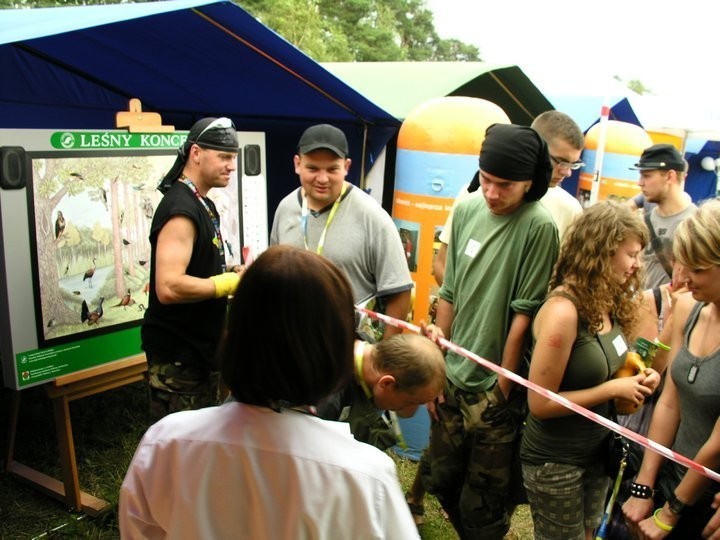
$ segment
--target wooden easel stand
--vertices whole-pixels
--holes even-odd
[[[69,406],[69,402],[142,380],[147,369],[146,357],[141,354],[59,377],[43,386],[52,402],[62,474],[62,481],[22,464],[14,459],[14,451],[22,391],[16,391],[12,399],[8,443],[6,470],[25,482],[37,487],[40,491],[65,503],[71,509],[95,516],[109,509],[111,504],[80,490]]]

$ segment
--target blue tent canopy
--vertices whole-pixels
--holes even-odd
[[[689,168],[685,183],[685,191],[690,194],[693,201],[697,202],[716,197],[718,192],[718,184],[716,171],[708,171],[703,168],[701,164],[703,158],[709,157],[714,160],[720,157],[720,141],[712,140],[707,140],[698,151],[686,151],[685,156],[689,164]]]
[[[224,115],[232,118],[240,130],[266,132],[267,144],[269,208],[272,212],[280,197],[298,184],[290,162],[300,133],[310,124],[322,122],[333,123],[347,132],[354,164],[350,178],[357,183],[364,155],[366,168],[399,128],[399,121],[324,69],[320,65],[230,1],[174,0],[162,2],[21,10],[0,10],[0,67],[4,77],[0,90],[0,128],[114,128],[116,111],[127,110],[130,98],[140,98],[144,110],[162,114],[163,122],[187,130],[199,117]]]
[[[587,132],[592,126],[599,122],[602,107],[605,99],[601,96],[554,95],[549,98],[557,110],[564,112],[573,118],[583,131]],[[611,111],[608,118],[641,126],[641,123],[630,102],[627,97],[619,96],[611,96],[607,101]]]

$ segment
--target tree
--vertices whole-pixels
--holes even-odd
[[[127,0],[0,0],[0,9],[12,9],[33,8],[56,7],[78,6],[85,5],[108,5],[113,4],[126,3]],[[135,2],[139,3],[153,0],[134,0]]]
[[[239,4],[266,25],[274,30],[317,61],[391,61],[462,60],[475,61],[480,60],[478,47],[455,40],[440,39],[434,28],[432,12],[425,7],[424,0],[347,0],[340,2],[333,0],[240,0]]]
[[[624,81],[620,76],[616,75],[612,78],[625,85],[627,88],[640,95],[653,94],[653,92],[648,88],[638,79],[633,79],[628,81]]]
[[[274,0],[270,2],[263,0],[252,0],[248,2],[242,2],[242,6],[251,13],[261,22],[275,31],[304,52],[319,61],[324,61],[339,58],[350,61],[351,57],[343,34],[336,34],[326,31],[315,0]]]
[[[639,80],[634,79],[627,82],[627,87],[633,91],[641,95],[654,93],[648,88]]]

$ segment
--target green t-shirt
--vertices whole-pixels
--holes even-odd
[[[453,320],[450,338],[454,343],[500,365],[507,335],[515,312],[532,315],[546,294],[551,271],[558,255],[559,244],[556,226],[548,211],[538,202],[525,203],[512,214],[498,216],[491,213],[482,197],[465,200],[456,209],[450,233],[444,281],[439,293],[440,297],[453,304]],[[447,376],[457,387],[472,392],[483,391],[495,384],[496,376],[494,372],[486,370],[473,361],[449,351],[447,355]]]

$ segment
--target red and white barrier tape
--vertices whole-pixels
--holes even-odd
[[[637,433],[628,429],[569,400],[528,380],[453,343],[442,337],[439,342],[442,346],[477,363],[483,367],[502,375],[579,414],[659,454],[701,474],[715,481],[720,483],[720,474]],[[421,333],[420,327],[394,318],[389,316],[356,306],[358,311],[392,326],[404,329],[416,333]]]

